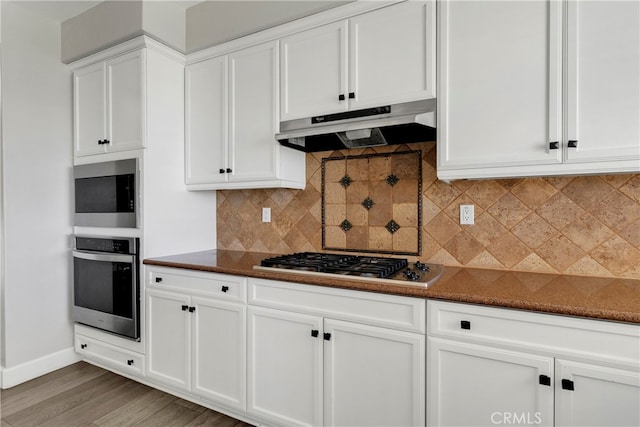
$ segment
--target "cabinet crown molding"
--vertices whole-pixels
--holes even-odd
[[[146,35],[142,35],[109,48],[105,49],[69,64],[72,71],[94,63],[96,63],[123,54],[144,48],[150,49],[158,53],[162,54],[183,65],[185,64],[185,55],[161,43]]]
[[[407,0],[391,0],[389,1],[357,1],[289,22],[270,28],[227,42],[186,55],[186,65],[196,63],[213,57],[223,55],[241,49],[265,42],[271,41],[299,32],[340,20],[345,19],[367,12],[385,7],[396,3],[400,3]]]

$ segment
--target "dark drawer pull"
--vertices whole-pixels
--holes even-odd
[[[223,285],[221,289],[221,291],[226,293],[229,289],[229,287],[225,285]]]
[[[563,391],[564,390],[574,391],[574,382],[571,380],[566,379],[562,379],[561,383]]]
[[[577,148],[578,146],[578,141],[576,140],[569,140],[568,143],[568,147],[571,148]]]
[[[339,102],[340,101],[344,101],[346,99],[344,94],[340,94],[338,97]]]
[[[549,149],[551,150],[555,150],[559,149],[559,143],[558,141],[554,141],[549,143]]]
[[[224,174],[225,173],[225,169],[220,168],[219,171],[220,174]]]
[[[85,349],[87,346],[87,344],[82,344],[80,345],[81,349]]]
[[[331,333],[324,333],[323,336],[324,340],[329,341],[331,338]]]
[[[318,337],[319,333],[319,331],[317,330],[312,330],[311,332],[311,336],[315,338]]]
[[[163,280],[163,278],[161,277],[155,277],[155,282],[157,283],[161,283]]]
[[[187,311],[189,309],[188,305],[182,305],[181,308],[182,311]]]
[[[195,312],[196,308],[197,307],[191,306],[193,307],[189,307],[188,310],[191,313]]]
[[[539,375],[539,384],[541,385],[550,386],[551,384],[551,379],[549,376],[545,375]]]
[[[127,363],[130,367],[131,366],[134,364],[134,360],[130,359],[128,361],[127,359]]]
[[[462,320],[461,322],[460,320],[460,328],[462,329],[469,330],[471,329],[471,325],[470,321],[466,320]]]
[[[351,99],[355,99],[355,94],[354,92],[350,92],[348,95],[348,98]]]

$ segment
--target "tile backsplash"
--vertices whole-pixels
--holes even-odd
[[[334,152],[310,153],[306,155],[307,185],[305,190],[276,189],[232,190],[217,191],[217,247],[221,249],[254,251],[279,254],[303,251],[322,251],[322,159],[335,156],[422,150],[422,254],[408,258],[454,266],[614,277],[640,278],[640,174],[569,177],[556,177],[442,182],[436,179],[435,143],[424,143]],[[459,208],[461,204],[475,204],[475,225],[459,225]],[[272,207],[272,223],[261,223],[261,207]]]

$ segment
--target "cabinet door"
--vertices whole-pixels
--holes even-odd
[[[347,21],[339,21],[281,39],[281,120],[288,120],[344,111],[348,109],[347,94]],[[344,100],[339,99],[340,94],[344,96]]]
[[[106,139],[106,102],[105,69],[104,61],[75,71],[73,75],[74,89],[74,155],[81,156],[103,153],[105,149],[104,145],[97,142]]]
[[[357,16],[349,20],[349,92],[354,93],[355,99],[349,99],[351,110],[435,97],[435,1],[431,0],[426,2],[411,1]]]
[[[623,370],[562,360],[556,360],[556,425],[561,426],[640,426],[640,372]]]
[[[568,87],[567,136],[569,140],[577,141],[577,148],[567,147],[567,160],[571,162],[615,160],[637,160],[637,170],[640,170],[640,105],[640,3],[636,1],[569,1],[568,6],[568,18],[567,35],[568,39],[567,62],[568,68],[567,83]]]
[[[250,413],[279,425],[299,425],[318,426],[323,425],[322,418],[322,340],[321,319],[317,317],[256,307],[248,307],[248,397],[247,408]]]
[[[186,184],[196,184],[222,182],[226,182],[227,154],[227,56],[222,56],[191,65],[186,68],[186,99],[185,110],[186,123],[185,144],[186,166]]]
[[[324,425],[337,426],[376,425],[398,426],[425,425],[425,339],[423,335],[334,320],[324,320],[324,332],[330,334],[330,338],[324,344]]]
[[[467,169],[469,177],[482,176],[482,171],[471,170],[482,168],[514,167],[508,174],[517,177],[519,165],[554,164],[562,161],[562,149],[551,149],[550,142],[561,141],[562,92],[561,88],[562,2],[547,0],[518,2],[496,1],[443,1],[438,9],[440,37],[438,115],[438,172],[448,169]]]
[[[523,424],[547,426],[553,425],[553,359],[549,358],[465,343],[433,338],[428,338],[427,371],[428,384],[427,393],[427,402],[428,426],[494,426],[498,424]],[[541,374],[549,378],[549,385],[540,384]]]
[[[147,354],[148,358],[147,371],[148,376],[165,384],[189,391],[191,373],[190,366],[191,326],[191,315],[185,307],[189,307],[189,297],[173,293],[153,290],[147,290]]]
[[[193,331],[193,392],[213,401],[244,411],[246,394],[246,306],[203,298],[192,297],[192,306],[195,307]]]
[[[108,151],[119,151],[143,148],[145,144],[145,99],[146,95],[144,83],[145,67],[145,54],[142,49],[107,61],[107,84],[108,138],[110,142],[108,147]]]
[[[278,42],[273,42],[238,51],[229,55],[229,110],[230,114],[229,139],[229,155],[231,172],[228,177],[229,181],[246,181],[276,178],[277,156],[279,145],[274,136],[278,128],[278,92],[277,87],[278,71]]]

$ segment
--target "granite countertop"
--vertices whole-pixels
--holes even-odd
[[[143,264],[246,276],[300,283],[416,297],[438,299],[496,306],[635,323],[640,324],[640,280],[599,277],[590,277],[453,267],[446,267],[443,276],[431,286],[409,283],[385,283],[373,281],[350,280],[341,276],[312,276],[287,272],[269,271],[252,269],[263,259],[275,254],[221,250],[211,250],[163,257],[145,259]]]

